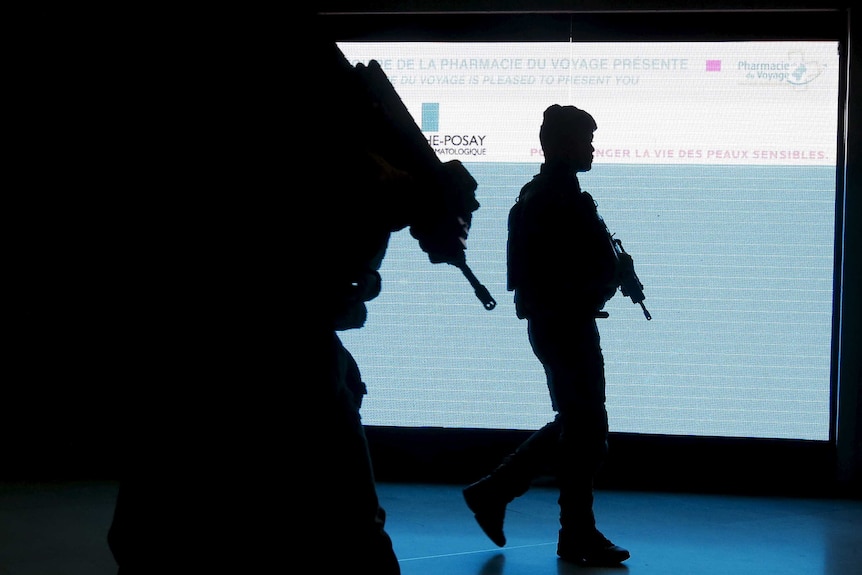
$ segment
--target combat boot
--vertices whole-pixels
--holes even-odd
[[[557,552],[558,556],[564,560],[584,565],[599,566],[613,566],[618,565],[630,557],[629,551],[611,542],[599,531],[595,529],[580,533],[569,530],[561,529],[559,533]]]
[[[507,543],[503,530],[504,519],[507,504],[528,490],[531,482],[545,461],[549,461],[556,454],[560,433],[560,419],[556,419],[535,432],[512,453],[506,456],[501,463],[489,475],[463,489],[463,495],[478,524],[489,538],[497,545],[501,547]]]
[[[466,504],[473,513],[476,521],[485,534],[498,546],[502,547],[506,544],[506,540],[503,529],[506,507],[513,498],[503,495],[498,484],[491,475],[486,477],[470,485],[463,490],[463,494]]]

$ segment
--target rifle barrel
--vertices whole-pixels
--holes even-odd
[[[647,320],[651,320],[651,315],[643,303],[643,301],[639,302],[639,303]]]

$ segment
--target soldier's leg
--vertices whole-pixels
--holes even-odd
[[[476,521],[493,542],[499,546],[505,545],[506,539],[503,530],[506,506],[511,501],[528,490],[531,482],[539,473],[557,460],[562,421],[558,417],[535,432],[488,475],[464,489],[463,494],[468,506],[474,513]],[[530,341],[537,358],[543,363],[553,409],[556,410],[553,369],[546,360],[554,353],[549,354],[545,348],[552,345],[551,332],[540,324],[537,328],[530,319],[528,331]]]
[[[328,423],[326,446],[324,450],[323,475],[320,482],[324,487],[323,509],[326,526],[320,537],[332,541],[332,555],[333,567],[339,566],[351,571],[364,571],[389,575],[398,575],[400,570],[390,537],[385,530],[385,513],[379,503],[371,458],[359,411],[362,387],[358,369],[347,351],[341,347],[338,356],[339,376],[344,384],[338,386]]]
[[[503,530],[506,506],[510,502],[527,491],[532,480],[548,462],[552,461],[556,454],[560,431],[560,422],[556,419],[535,432],[511,454],[507,455],[504,459],[491,473],[464,489],[463,494],[468,507],[473,511],[476,521],[492,541],[499,546],[505,545],[506,539]]]
[[[608,418],[605,403],[605,388],[604,365],[598,333],[594,325],[584,327],[579,335],[580,341],[573,343],[573,351],[565,362],[558,364],[557,374],[560,378],[557,397],[562,423],[558,472],[560,516],[560,529],[557,553],[563,558],[579,562],[604,565],[618,564],[629,557],[628,551],[611,543],[597,528],[593,507],[594,478],[607,456]]]

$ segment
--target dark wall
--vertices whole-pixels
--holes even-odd
[[[232,229],[243,206],[253,217],[264,204],[246,201],[252,191],[271,189],[284,175],[272,151],[284,148],[284,133],[296,133],[302,118],[280,116],[290,92],[272,66],[295,63],[297,30],[280,16],[265,22],[260,13],[248,18],[230,14],[112,14],[117,26],[105,26],[85,14],[35,35],[27,53],[33,62],[21,113],[27,124],[9,161],[23,174],[9,194],[20,201],[9,214],[6,297],[4,375],[0,385],[0,479],[116,476],[126,446],[120,430],[130,424],[119,404],[136,407],[135,428],[146,433],[165,429],[159,406],[189,403],[189,422],[202,413],[200,401],[217,389],[200,373],[177,374],[168,360],[140,352],[169,340],[180,350],[195,338],[178,333],[174,320],[187,314],[198,292],[180,293],[175,288],[179,275],[193,276],[196,289],[217,286],[212,307],[200,311],[199,318],[218,327],[224,295],[232,294],[216,260],[200,278],[191,266],[203,249],[228,255],[230,247],[207,244],[208,232]],[[844,221],[844,249],[839,284],[843,293],[835,367],[837,423],[836,442],[826,446],[789,442],[744,442],[707,439],[612,435],[612,455],[601,481],[608,486],[720,487],[715,471],[724,471],[727,483],[738,486],[797,485],[802,489],[823,485],[859,493],[862,473],[859,389],[862,370],[859,288],[862,283],[862,189],[859,77],[859,39],[849,2],[779,1],[769,2],[698,2],[698,34],[721,35],[721,24],[763,17],[779,21],[786,15],[813,10],[812,20],[845,19],[849,44]],[[617,16],[636,34],[649,14],[651,34],[676,33],[690,15],[690,2],[655,1],[447,0],[386,1],[320,0],[315,7],[321,13],[370,17],[384,33],[393,17],[411,15],[416,35],[443,17],[454,35],[453,16],[473,35],[476,21],[493,15],[496,25],[489,33],[539,33],[529,22],[568,21],[571,13],[589,20],[599,34],[606,15]],[[369,436],[381,478],[471,479],[521,438],[517,433],[474,430],[370,429]],[[202,379],[200,397],[183,397],[171,382]],[[202,232],[179,253],[168,231]],[[202,207],[220,216],[202,227]],[[228,415],[211,414],[210,424],[234,420]],[[191,334],[208,333],[204,327],[186,326]],[[214,190],[230,192],[226,200],[215,196]]]

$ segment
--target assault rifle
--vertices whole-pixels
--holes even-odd
[[[622,268],[620,289],[623,295],[630,298],[633,303],[640,305],[647,320],[651,320],[651,315],[644,305],[645,296],[643,290],[643,286],[638,277],[634,269],[633,260],[629,254],[624,250],[621,240],[614,238],[612,234],[609,235],[618,259]]]
[[[367,65],[359,63],[354,68],[341,53],[342,64],[353,76],[353,95],[357,97],[354,102],[368,118],[368,128],[362,136],[374,140],[375,148],[385,150],[387,159],[397,168],[408,172],[418,185],[418,193],[424,194],[423,208],[415,221],[410,222],[410,232],[433,264],[445,262],[460,269],[475,290],[475,294],[487,310],[495,309],[496,302],[485,287],[480,283],[467,264],[464,252],[472,214],[480,206],[475,197],[476,181],[458,159],[442,163],[421,131],[377,61],[371,60]]]
[[[643,286],[634,270],[633,259],[623,248],[621,240],[615,238],[608,228],[606,223],[602,217],[598,216],[599,220],[603,225],[609,241],[613,248],[618,262],[618,266],[620,281],[620,288],[623,295],[630,298],[633,303],[640,305],[647,320],[652,320],[651,315],[644,305],[645,296],[643,292]],[[599,312],[596,317],[608,317],[607,312]]]

